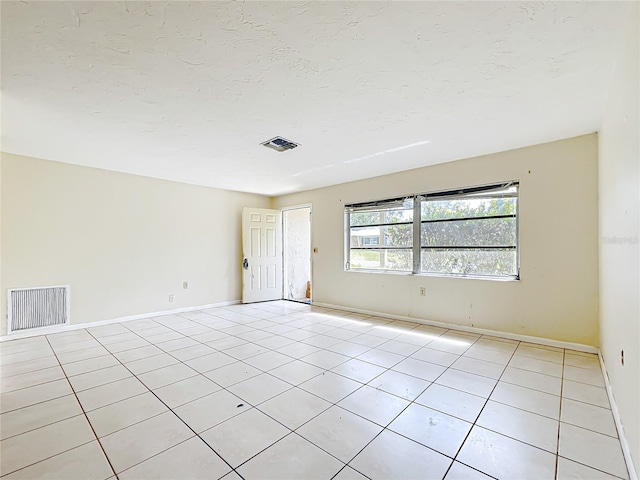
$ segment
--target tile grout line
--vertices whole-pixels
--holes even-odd
[[[151,394],[156,398],[177,418],[190,430],[193,432],[194,436],[184,440],[184,441],[171,446],[127,468],[123,472],[132,468],[150,459],[175,447],[180,444],[185,442],[195,437],[199,438],[208,447],[235,473],[235,470],[226,460],[205,442],[193,428],[189,425],[170,407],[151,389],[132,371],[122,362],[116,358],[121,365],[131,373],[133,377],[134,377],[144,385]],[[129,425],[118,431],[120,431],[130,427],[132,425]],[[133,425],[143,422],[149,419],[146,419],[136,423]],[[139,337],[143,338],[136,333],[132,332]],[[100,342],[98,338],[94,337],[98,342]],[[162,351],[165,353],[170,355],[169,353]],[[93,336],[91,332],[88,333]],[[229,473],[228,471],[225,475]],[[156,415],[157,416],[163,413]],[[106,451],[105,454],[106,457]]]
[[[562,375],[562,379],[560,389],[560,402],[558,414],[558,420],[557,437],[556,450],[555,475],[554,479],[558,477],[559,463],[559,452],[560,442],[561,428],[562,408],[563,400],[564,378],[565,361],[566,355],[566,350],[563,350]]]
[[[78,398],[77,393],[75,389],[69,379],[59,359],[48,338],[49,337],[45,337],[51,349],[54,350],[54,354],[57,360],[74,395],[77,402],[81,409],[85,419],[91,429],[93,434],[101,449],[103,454],[109,465],[116,479],[119,478],[109,458],[106,453],[102,444],[95,430],[88,417],[84,407]]]
[[[286,337],[283,335],[284,334],[271,332],[267,330],[263,330],[262,328],[250,327],[251,328],[256,331],[261,331],[265,333],[269,334],[269,337],[264,337],[267,338],[274,337],[276,336],[290,340],[291,340],[291,344],[296,343],[308,345],[319,349],[319,351],[323,351],[337,353],[343,355],[344,355],[343,353],[335,352],[329,349],[334,346],[344,342],[349,342],[359,345],[363,347],[368,347],[366,348],[368,349],[356,356],[346,355],[344,356],[348,357],[348,359],[341,363],[331,368],[337,368],[338,366],[343,364],[351,360],[356,359],[366,363],[380,367],[384,369],[378,376],[381,375],[386,372],[391,371],[396,371],[394,370],[390,370],[399,363],[407,359],[412,358],[413,358],[412,355],[416,353],[418,351],[424,348],[428,348],[428,343],[424,345],[421,346],[417,344],[412,343],[408,343],[408,345],[412,345],[418,347],[416,351],[410,354],[400,354],[403,358],[394,364],[388,367],[387,367],[370,362],[367,362],[367,361],[360,358],[359,357],[369,351],[377,349],[381,346],[392,341],[402,341],[400,340],[395,340],[402,334],[399,334],[391,338],[383,337],[378,337],[380,338],[384,338],[384,341],[382,343],[375,346],[359,344],[357,344],[356,343],[351,341],[352,339],[357,337],[361,335],[365,335],[369,334],[366,331],[364,332],[357,331],[359,332],[354,336],[350,337],[347,339],[342,338],[338,337],[331,337],[330,335],[326,335],[326,333],[339,329],[344,328],[342,327],[329,324],[328,325],[335,328],[332,328],[323,332],[319,332],[310,330],[306,330],[307,325],[303,327],[292,327],[292,330],[299,330],[311,333],[313,337],[308,337],[310,338],[314,337],[318,335],[323,335],[321,336],[331,338],[338,341],[331,345],[330,345],[323,347],[319,347],[315,345],[306,343],[304,341],[300,340],[295,340],[288,337]],[[278,348],[264,346],[259,344],[255,343],[255,341],[248,340],[244,338],[239,336],[248,333],[252,333],[250,332],[241,332],[243,333],[235,334],[229,334],[225,333],[225,335],[234,336],[232,337],[238,338],[247,344],[254,344],[266,349],[266,352],[262,352],[265,353],[271,352],[280,353],[275,349]],[[161,324],[156,322],[158,325],[173,331],[177,333],[186,338],[189,338],[197,342],[202,345],[204,345],[210,348],[215,352],[219,352],[227,355],[229,354],[224,353],[224,351],[216,349],[216,348],[208,344],[194,339],[188,334],[186,334],[181,331],[172,329],[171,327],[167,327],[167,325]],[[181,349],[174,350],[171,352],[168,352],[157,346],[162,344],[161,343],[165,343],[164,341],[157,345],[150,342],[150,341],[138,334],[138,332],[132,330],[120,323],[120,324],[124,327],[130,332],[134,334],[138,337],[143,339],[151,345],[153,345],[164,353],[165,353],[172,357],[177,359],[179,363],[186,363],[183,361],[178,359],[172,355],[172,352],[183,350]],[[336,406],[340,408],[344,408],[336,404],[341,401],[345,398],[359,390],[360,390],[366,385],[371,387],[370,382],[374,380],[377,376],[376,377],[365,384],[361,385],[355,390],[347,395],[336,402],[331,403],[331,404],[327,409],[323,410],[323,412],[332,407],[332,406]],[[287,322],[270,322],[279,325],[286,325],[297,321],[298,320],[303,320],[305,315],[303,315],[299,318],[298,319],[299,312],[295,312],[296,317],[295,318]],[[182,317],[189,321],[204,326],[213,330],[221,331],[217,329],[215,328],[217,327],[213,327],[209,324],[204,324],[199,322],[200,319],[196,319],[194,320],[190,319],[187,317]],[[328,372],[335,373],[333,374],[344,376],[345,378],[352,379],[349,377],[347,377],[337,372],[332,372],[332,370],[330,369],[326,369],[323,367],[319,367],[324,370],[324,372],[317,375],[306,380],[303,383],[324,374],[324,373]],[[115,357],[115,354],[109,351],[109,353],[112,357],[116,358],[116,360],[128,370],[132,373],[133,377],[141,381],[136,374],[135,374],[124,365],[122,361],[119,358]],[[239,359],[235,357],[231,356],[231,357],[235,359],[234,363],[239,362],[243,364],[251,366],[247,362],[246,364],[246,360],[254,357],[259,355],[261,354],[257,354],[252,356],[251,356],[244,359]],[[390,422],[385,426],[382,427],[382,431],[380,433],[386,429],[388,425],[394,421],[397,416],[401,414],[405,410],[414,403],[416,403],[414,398],[409,404]],[[207,312],[203,312],[203,313],[207,313],[207,315],[212,315],[210,316],[220,318],[223,320],[229,322],[234,323],[237,325],[245,325],[236,321],[226,319],[221,317],[217,317],[216,315],[208,314]],[[259,411],[268,416],[270,417],[268,418],[273,418],[258,408],[258,406],[261,404],[271,399],[267,399],[259,404],[252,406],[255,408]],[[290,355],[289,355],[284,354],[289,357],[292,358],[291,362],[287,363],[291,363],[294,361],[301,361],[305,363],[308,363],[306,362],[300,358],[291,357]],[[287,317],[288,313],[279,313],[268,318],[275,318],[279,316],[282,316]],[[457,370],[450,365],[448,366],[444,366],[446,367],[444,371],[443,371],[441,375],[443,374],[450,369],[455,370]],[[197,375],[201,375],[206,377],[205,373],[208,373],[206,372],[202,372],[202,373],[186,365],[187,366],[193,370],[195,370]],[[435,382],[439,376],[438,375],[434,381],[430,382],[428,386],[423,390],[423,392],[427,390],[431,385],[435,383]],[[475,339],[473,343],[467,348],[469,348],[485,335],[481,335]],[[266,318],[254,317],[259,319],[254,322],[249,322],[252,323],[256,323],[260,321],[261,320],[265,320],[270,321]],[[372,421],[364,417],[354,412],[351,412],[358,416],[367,420],[368,421]],[[100,342],[100,340],[95,337],[89,332],[88,332],[91,336],[97,340],[101,345],[105,345]],[[287,391],[292,390],[290,389],[284,391],[280,393],[271,398],[274,398],[281,394],[286,392]],[[444,330],[446,331],[439,333],[441,334],[437,336],[441,336],[451,330]],[[503,371],[500,378],[501,378],[504,373],[504,371],[507,367],[508,365],[508,361],[507,364],[504,366]],[[321,411],[321,413],[315,416],[308,420],[305,424],[315,418],[322,413]],[[272,376],[274,376],[275,375],[269,374],[269,371],[261,371],[261,374],[266,373]],[[285,435],[285,437],[292,433],[297,433],[289,428],[290,432],[289,434]],[[414,377],[413,375],[404,373],[405,376],[406,375],[412,376],[412,377],[420,379],[420,377]],[[493,391],[500,380],[499,378],[497,381],[496,379],[496,384],[492,390]],[[298,385],[293,385],[292,389],[293,388],[300,388],[298,383]],[[510,358],[510,360],[512,359],[515,354],[515,349]],[[167,386],[180,381],[185,380],[183,379],[182,379],[167,385]],[[273,445],[274,444],[272,444],[260,451],[263,451]],[[163,368],[167,368],[165,367],[159,367],[158,369],[150,370],[152,371],[157,370]],[[477,373],[469,372],[464,372],[471,374],[478,375]],[[414,359],[417,360],[424,361],[427,363],[431,363],[433,362],[428,362],[424,360],[418,359]],[[212,371],[217,369],[218,368],[222,368],[225,366],[221,366],[211,370]],[[249,316],[253,316],[250,314],[240,314],[242,315]],[[462,358],[462,354],[458,354],[458,358]],[[344,465],[340,471],[341,471],[345,468],[346,464]],[[419,444],[422,445],[414,440],[410,439],[410,440]],[[487,403],[489,398],[488,398],[485,402],[485,407]],[[228,389],[224,387],[221,388],[228,391]],[[316,396],[318,396],[310,392],[307,393],[311,394]],[[317,447],[320,448],[312,442],[309,443],[311,443]],[[245,463],[250,460],[250,459],[249,459],[242,463]],[[118,342],[113,342],[113,344],[116,344],[120,342]],[[396,354],[398,353],[392,352],[388,352],[390,353]],[[474,424],[475,426],[475,422],[474,420],[472,427],[472,429]],[[355,332],[355,330],[354,330],[350,330],[348,331]],[[269,328],[272,326],[267,326],[269,327],[263,327],[265,328]],[[535,373],[541,373],[539,372],[531,371]],[[284,380],[286,383],[290,383],[288,381]],[[479,416],[480,414],[479,413],[477,418],[476,416],[476,421]],[[233,326],[229,327],[225,327],[228,328],[233,328]],[[310,365],[316,366],[317,368],[317,365],[311,364]],[[448,415],[450,415],[443,412],[441,413]],[[321,324],[326,324],[324,323],[324,322],[320,322]],[[105,337],[109,337],[112,335],[108,335]],[[359,454],[358,452],[353,458]],[[380,350],[386,352],[388,351],[385,350]],[[274,367],[272,370],[279,367]],[[303,425],[300,425],[300,426],[296,428],[299,428]],[[310,440],[304,439],[308,442]],[[85,373],[91,373],[89,372],[82,372]],[[151,389],[150,391],[155,394]],[[174,410],[170,408],[171,412],[172,411]],[[519,345],[522,342],[518,342]],[[138,348],[140,347],[134,347],[135,348],[133,349]],[[564,348],[563,350],[563,356],[564,354]],[[54,351],[54,353],[55,354],[57,359],[57,356]],[[564,361],[563,363],[563,369],[564,367]],[[359,380],[358,383],[362,383]],[[417,398],[421,395],[419,395],[415,398]],[[521,442],[525,444],[527,443],[525,442]],[[338,459],[340,462],[345,463],[343,462]],[[144,357],[147,358],[152,358],[150,357]],[[541,359],[535,359],[538,360],[543,360]],[[399,373],[403,373],[404,372],[397,372]],[[147,385],[142,382],[145,386]],[[525,388],[530,388],[528,387],[522,387]],[[481,375],[479,375],[483,377],[485,376]],[[386,392],[387,393],[391,394],[392,393]],[[404,436],[403,436],[405,438],[409,438]],[[186,348],[190,348],[188,347],[183,347]],[[235,348],[233,347],[228,347],[231,348]],[[81,360],[76,360],[79,361],[83,361]],[[107,382],[110,383],[114,383],[112,382]],[[392,323],[394,322],[390,322],[388,323]],[[260,340],[262,339],[258,339],[258,341]],[[170,341],[172,340],[168,340],[166,341]],[[200,357],[196,357],[194,358],[198,358]],[[437,365],[439,364],[435,364],[433,365]],[[445,365],[441,365],[439,366],[443,366]],[[278,420],[272,419],[276,421]],[[557,459],[556,457],[556,461],[557,463]],[[199,436],[198,434],[195,435]],[[296,435],[300,436],[299,434]],[[451,468],[451,464],[450,467],[448,468]],[[291,382],[290,385],[292,385]],[[182,315],[177,315],[180,316]],[[413,330],[416,328],[412,329]],[[344,329],[347,330],[349,329]],[[407,342],[402,342],[405,343]],[[94,357],[97,358],[99,357]],[[59,363],[59,358],[58,361]],[[490,362],[493,363],[495,362]],[[66,371],[65,374],[66,376]],[[144,372],[147,373],[149,372]],[[275,377],[278,378],[280,377]],[[583,382],[578,382],[581,383]],[[453,387],[448,387],[451,388]],[[489,396],[490,397],[491,393]],[[398,397],[401,398],[403,397]],[[189,403],[191,402],[186,402]],[[419,405],[421,404],[416,404]],[[484,410],[484,405],[483,408]],[[518,407],[513,407],[516,408]],[[465,440],[466,442],[466,437]],[[464,440],[463,443],[464,445]],[[352,468],[354,467],[349,467]]]
[[[502,371],[495,384],[492,388],[483,405],[472,423],[471,429],[470,428],[453,458],[453,462],[449,468],[450,469],[453,465],[470,435],[474,427],[476,427],[478,420],[489,401],[491,396],[495,390],[508,366],[511,361],[515,355],[515,353],[522,342],[518,341],[515,348],[511,354],[508,361],[506,362]]]

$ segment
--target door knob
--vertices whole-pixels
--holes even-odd
[[[248,266],[249,266],[247,258],[245,258],[243,262],[243,268],[246,270],[248,270]]]

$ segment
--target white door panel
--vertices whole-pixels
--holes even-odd
[[[275,210],[244,207],[243,211],[242,224],[243,254],[243,303],[282,299],[282,242],[281,211]]]

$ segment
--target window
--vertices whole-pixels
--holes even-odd
[[[518,253],[518,183],[509,183],[416,195],[400,198],[366,203],[347,205],[345,211],[348,236],[346,252],[346,268],[352,270],[372,270],[395,271],[442,275],[519,278]]]
[[[349,234],[350,268],[356,269],[412,271],[413,259],[413,225],[414,203],[413,198],[402,198],[349,207],[347,210],[349,218]]]

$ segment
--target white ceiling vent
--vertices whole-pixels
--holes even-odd
[[[287,150],[291,150],[300,145],[290,141],[282,137],[275,137],[261,144],[264,146],[273,149],[279,152],[283,152]]]

